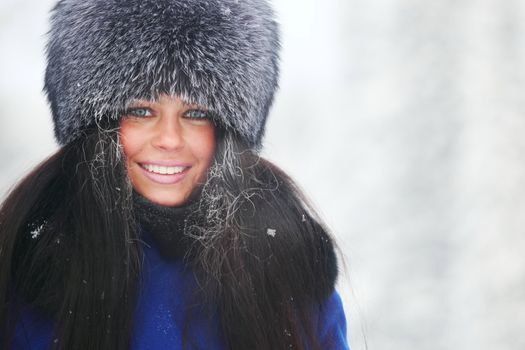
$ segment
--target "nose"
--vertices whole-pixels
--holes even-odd
[[[167,151],[172,151],[180,149],[184,144],[183,131],[178,119],[175,115],[167,116],[163,115],[156,124],[155,136],[152,142],[155,147]]]

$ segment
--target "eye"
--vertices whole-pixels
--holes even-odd
[[[211,118],[209,112],[202,110],[195,109],[193,110],[188,110],[184,115],[186,118],[198,120],[207,119]]]
[[[152,112],[149,108],[141,107],[133,107],[135,108],[130,108],[124,111],[123,116],[128,117],[132,117],[143,118],[152,116]]]

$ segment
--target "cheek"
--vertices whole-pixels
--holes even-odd
[[[135,128],[130,127],[128,123],[122,122],[120,123],[119,138],[119,142],[122,148],[124,155],[128,161],[135,154],[140,150],[141,144],[140,140],[137,136],[137,134],[134,129]]]
[[[144,195],[146,193],[141,190],[142,187],[140,177],[140,169],[134,159],[140,154],[143,147],[143,142],[140,136],[141,134],[137,128],[127,123],[122,122],[120,123],[119,138],[119,143],[122,148],[123,158],[125,164],[127,176],[135,190]]]
[[[200,141],[197,146],[199,156],[206,165],[206,169],[209,166],[214,156],[216,147],[216,142],[215,131],[212,126],[200,139]]]

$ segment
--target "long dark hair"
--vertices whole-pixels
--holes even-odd
[[[132,214],[126,187],[126,177],[120,162],[120,153],[110,132],[93,129],[75,141],[61,149],[54,155],[38,166],[10,193],[0,209],[0,245],[1,249],[0,282],[1,314],[6,334],[11,334],[16,323],[17,305],[14,298],[19,298],[25,304],[36,306],[53,316],[56,322],[53,346],[59,349],[127,349],[134,302],[133,292],[138,272],[139,254],[131,218]]]
[[[141,256],[137,225],[134,220],[131,185],[128,180],[118,141],[118,129],[97,127],[89,130],[38,166],[15,187],[0,207],[0,334],[6,348],[12,336],[23,306],[30,305],[46,312],[55,320],[54,337],[51,346],[56,349],[125,349],[129,348]],[[316,336],[316,315],[320,306],[333,290],[337,269],[333,243],[327,231],[300,191],[284,172],[243,145],[233,133],[225,132],[218,141],[216,157],[201,192],[198,209],[191,214],[184,232],[192,242],[184,258],[197,278],[199,289],[196,293],[211,312],[218,311],[226,349],[321,349]]]

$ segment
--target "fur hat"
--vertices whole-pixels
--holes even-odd
[[[264,132],[266,119],[277,87],[280,42],[278,27],[272,10],[266,0],[60,0],[52,11],[47,54],[47,65],[44,88],[51,106],[55,128],[55,136],[60,144],[67,144],[81,134],[82,129],[106,118],[118,119],[120,113],[135,99],[154,99],[163,94],[177,95],[188,103],[197,104],[209,109],[224,128],[233,132],[252,148],[259,149]]]

